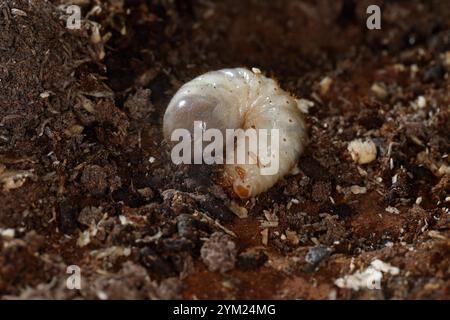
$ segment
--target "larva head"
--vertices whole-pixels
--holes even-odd
[[[225,111],[227,109],[226,102],[218,99],[209,95],[205,96],[194,94],[188,95],[178,94],[171,100],[164,116],[163,125],[165,138],[169,141],[174,130],[182,128],[188,130],[193,133],[195,122],[201,122],[202,130],[212,128],[224,131],[228,126],[228,116]]]

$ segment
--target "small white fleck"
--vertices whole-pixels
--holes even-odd
[[[124,225],[128,224],[128,221],[126,217],[122,215],[121,216],[120,214],[119,219],[122,225]]]
[[[15,236],[15,230],[11,228],[6,228],[8,229],[0,229],[0,235],[5,239],[10,240],[14,238]]]
[[[50,92],[48,91],[44,91],[46,92],[42,92],[40,95],[41,98],[44,99],[49,97],[50,96]]]
[[[252,70],[253,73],[257,74],[261,74],[261,70],[259,68],[253,67]]]
[[[419,108],[422,109],[426,107],[427,103],[426,98],[423,96],[419,96],[417,99],[416,103]]]
[[[398,174],[395,174],[392,178],[392,184],[396,184],[398,180]]]
[[[387,206],[389,207],[385,208],[385,211],[389,213],[395,214],[399,214],[401,212],[396,208],[391,206]]]
[[[97,295],[100,300],[106,300],[108,299],[108,295],[104,292],[103,291],[99,291],[98,290]]]

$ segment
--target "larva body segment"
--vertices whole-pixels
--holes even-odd
[[[261,168],[267,160],[260,157],[259,153],[255,155],[249,149],[247,156],[253,159],[255,163],[235,164],[225,163],[223,177],[225,183],[232,185],[235,193],[242,198],[252,197],[271,188],[276,182],[290,171],[297,162],[307,143],[307,132],[303,116],[297,104],[297,100],[288,93],[280,88],[275,81],[262,75],[258,70],[251,71],[243,68],[225,69],[209,72],[196,78],[182,86],[171,100],[164,116],[164,135],[170,142],[171,134],[176,128],[184,128],[192,131],[194,121],[202,121],[203,128],[216,128],[223,132],[227,129],[267,129],[267,156],[273,158],[278,156],[279,166],[275,173],[267,175],[261,174]],[[273,135],[276,130],[279,136],[277,140],[272,140]],[[237,145],[246,137],[238,136]],[[272,145],[272,141],[277,141],[279,146]],[[227,153],[236,151],[227,149]]]

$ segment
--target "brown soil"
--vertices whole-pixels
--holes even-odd
[[[450,299],[450,182],[448,154],[450,147],[450,6],[448,1],[242,1],[173,1],[115,0],[53,1],[0,0],[0,296],[4,298],[68,298],[333,299],[365,298],[388,299]],[[162,135],[162,117],[168,102],[180,85],[205,71],[237,66],[256,67],[279,80],[282,87],[299,97],[315,102],[307,117],[311,142],[298,164],[299,173],[281,180],[275,187],[251,201],[232,200],[248,210],[248,218],[240,218],[231,212],[229,192],[211,182],[209,171],[197,168],[179,168],[171,163]],[[375,258],[400,269],[398,274],[384,272],[380,290],[339,288],[335,280],[366,269]],[[350,140],[368,137],[377,144],[378,158],[369,164],[357,165],[346,149]],[[79,3],[83,10],[82,30],[66,30],[63,10],[56,5]],[[382,30],[370,32],[366,27],[366,7],[377,2],[383,11]],[[82,290],[66,289],[67,266],[75,264],[81,268]],[[261,223],[277,215],[279,225],[268,229],[268,244],[262,244]],[[326,76],[333,80],[328,91],[319,84]],[[353,186],[366,187],[365,193],[355,194]],[[374,93],[374,82],[382,89]],[[417,102],[424,97],[425,105]]]

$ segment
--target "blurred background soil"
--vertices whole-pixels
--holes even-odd
[[[423,1],[325,1],[216,1],[72,0],[48,1],[0,0],[0,296],[4,298],[183,299],[450,299],[450,170],[448,156],[450,148],[450,2],[445,0]],[[162,116],[170,98],[183,83],[204,72],[226,67],[257,67],[280,82],[282,87],[297,96],[311,102],[307,119],[311,142],[298,164],[297,174],[286,177],[270,190],[249,201],[238,200],[209,177],[212,173],[201,168],[177,167],[170,162],[169,150],[162,137]],[[358,166],[347,151],[348,142],[358,138],[371,139],[377,147],[377,160]],[[377,3],[382,9],[382,30],[366,29],[366,7]],[[82,24],[79,30],[66,29],[66,6],[73,4],[82,6]],[[82,290],[66,289],[67,268],[70,264],[81,267]],[[383,276],[378,290],[367,289],[367,272],[375,270]]]

